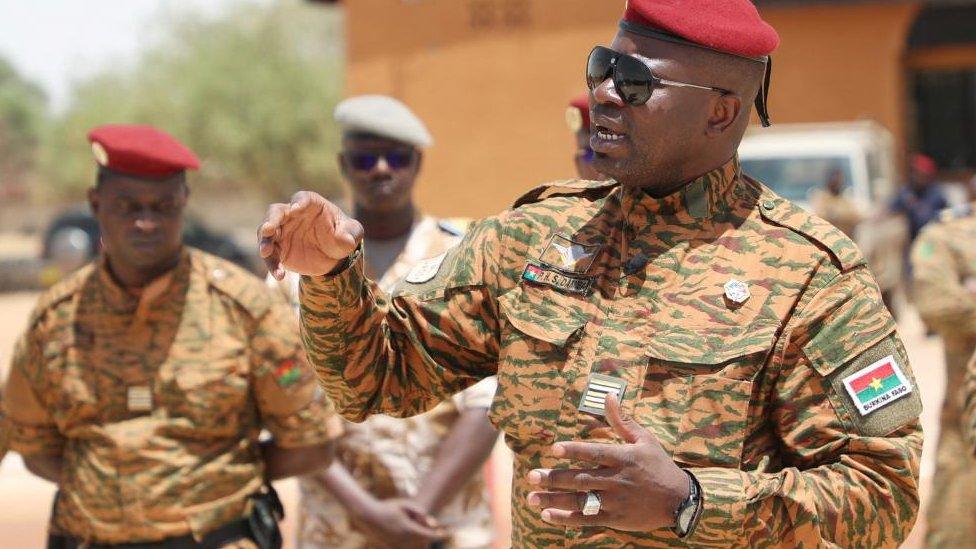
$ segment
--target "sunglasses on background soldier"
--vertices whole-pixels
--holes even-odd
[[[382,157],[390,169],[397,170],[403,169],[408,167],[413,163],[415,152],[413,151],[401,150],[403,151],[390,151],[381,153],[351,152],[343,153],[352,168],[358,171],[371,171],[376,167]]]

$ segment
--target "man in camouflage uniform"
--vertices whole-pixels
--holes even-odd
[[[291,204],[272,205],[260,230],[260,251],[277,277],[284,267],[301,273],[302,331],[310,359],[342,414],[354,420],[375,413],[411,415],[486,376],[497,374],[499,388],[489,414],[516,454],[513,510],[515,547],[764,547],[894,547],[906,537],[917,514],[921,403],[902,343],[858,248],[840,231],[780,197],[741,172],[735,151],[747,126],[753,100],[765,122],[766,57],[779,40],[748,0],[722,2],[631,0],[611,49],[595,47],[587,63],[597,169],[613,179],[607,182],[571,181],[540,186],[520,199],[513,209],[475,224],[458,247],[413,269],[388,296],[364,276],[359,224],[314,193],[299,194]]]
[[[942,407],[936,469],[933,486],[933,495],[927,511],[928,530],[927,539],[930,547],[966,547],[976,545],[976,516],[969,504],[976,489],[976,465],[960,431],[963,424],[964,395],[961,391],[968,361],[976,348],[976,234],[976,211],[971,203],[944,211],[938,219],[927,225],[918,236],[912,250],[915,304],[926,325],[942,337],[947,375],[946,393]]]
[[[145,126],[104,126],[88,134],[100,167],[97,185],[88,195],[104,241],[104,255],[43,294],[34,310],[27,331],[16,346],[5,397],[6,412],[12,426],[11,444],[34,473],[59,485],[51,523],[50,547],[64,548],[135,544],[141,547],[271,547],[278,534],[273,519],[275,501],[264,485],[269,481],[306,472],[332,459],[332,443],[342,427],[304,359],[293,313],[284,300],[234,264],[182,246],[182,220],[188,193],[184,170],[198,167],[196,156],[166,133]],[[258,442],[262,428],[271,432],[273,440]]]
[[[447,535],[449,548],[489,547],[493,539],[491,514],[484,480],[478,470],[492,450],[498,434],[486,416],[496,387],[491,377],[448,400],[427,413],[407,420],[376,415],[359,424],[348,423],[337,445],[337,459],[331,466],[299,479],[302,496],[298,546],[312,548],[354,549],[378,546],[396,548],[425,547]],[[461,220],[440,220],[418,213],[412,191],[422,163],[422,149],[432,142],[425,125],[401,102],[386,96],[360,96],[343,101],[336,109],[335,118],[343,133],[343,149],[339,156],[341,172],[350,185],[355,216],[365,227],[365,247],[372,251],[365,271],[387,291],[419,261],[439,254],[458,243],[467,223]],[[298,276],[293,274],[285,280],[289,295],[298,305]],[[448,526],[447,533],[426,524],[437,521]]]

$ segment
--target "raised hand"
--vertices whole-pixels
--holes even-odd
[[[286,269],[305,275],[321,275],[332,271],[338,263],[353,253],[363,238],[363,228],[359,222],[347,216],[335,205],[316,193],[303,191],[295,194],[289,204],[278,203],[270,205],[264,221],[258,229],[259,253],[271,274],[280,281],[284,276]]]

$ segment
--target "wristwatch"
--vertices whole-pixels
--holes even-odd
[[[702,493],[701,488],[697,480],[693,474],[686,470],[682,470],[688,475],[689,481],[689,495],[677,508],[675,512],[675,520],[673,529],[680,539],[686,537],[696,528],[702,512]]]

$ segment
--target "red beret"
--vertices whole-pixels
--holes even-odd
[[[912,156],[911,161],[911,165],[914,170],[924,175],[928,175],[932,176],[936,175],[938,171],[938,167],[934,159],[926,155],[917,153]]]
[[[96,161],[100,166],[123,174],[148,178],[164,178],[189,169],[198,169],[200,165],[198,157],[189,149],[170,135],[151,126],[137,125],[106,125],[91,130],[88,135]]]
[[[566,112],[566,118],[567,124],[571,131],[575,132],[584,131],[590,132],[590,121],[589,94],[585,93],[572,99]]]
[[[762,19],[751,0],[628,0],[622,28],[643,34],[642,29],[655,33],[663,33],[664,40],[668,37],[721,52],[749,58],[759,58],[767,56],[775,50],[780,40],[776,31]]]

